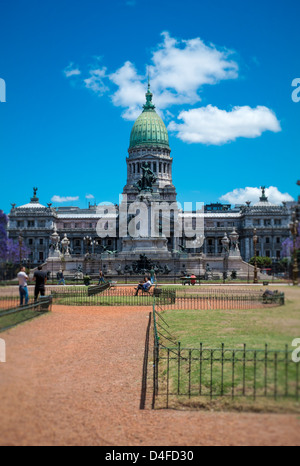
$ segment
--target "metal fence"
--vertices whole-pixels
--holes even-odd
[[[17,308],[20,304],[20,297],[17,295],[13,295],[15,296],[0,296],[0,311],[4,311]],[[29,301],[28,303],[29,305],[34,303],[34,297],[32,296],[29,297]]]
[[[50,296],[40,298],[37,302],[33,302],[25,306],[21,306],[17,305],[15,308],[11,308],[0,312],[0,332],[5,331],[19,324],[35,318],[52,310],[52,297]]]
[[[284,305],[285,299],[284,293],[279,293],[275,292],[272,296],[266,295],[263,291],[247,290],[232,290],[228,291],[220,289],[205,289],[187,293],[177,289],[164,289],[164,295],[165,299],[160,302],[157,302],[161,310],[239,310],[254,309]]]
[[[90,293],[88,288],[80,287],[62,287],[52,292],[55,304],[73,306],[152,306],[153,302],[153,295],[155,292],[156,298],[156,303],[161,310],[174,309],[187,310],[191,309],[196,310],[216,310],[251,309],[265,307],[271,307],[284,304],[284,294],[279,293],[267,299],[264,298],[262,291],[243,290],[227,292],[223,290],[209,289],[193,293],[191,292],[187,293],[177,288],[156,286],[155,290],[149,293],[141,292],[136,296],[136,288],[133,286],[115,286],[94,295]]]
[[[52,291],[52,294],[55,304],[71,306],[152,306],[153,302],[153,294],[140,292],[138,296],[135,296],[136,291],[135,287],[131,287],[114,287],[105,290],[95,295],[89,295],[88,288],[63,288],[56,291]]]
[[[222,397],[229,397],[233,400],[242,397],[255,399],[263,397],[276,399],[281,398],[291,398],[299,402],[299,364],[292,362],[292,351],[269,350],[266,344],[265,350],[246,349],[246,345],[241,349],[228,349],[224,347],[214,349],[204,348],[201,343],[199,348],[182,348],[179,343],[176,347],[158,347],[156,355],[157,376],[156,387],[156,395],[165,397],[167,407],[169,407],[169,401],[171,397],[207,397],[211,400]]]
[[[284,350],[274,350],[265,344],[264,349],[255,349],[249,348],[244,344],[239,348],[226,348],[224,343],[218,348],[206,348],[201,342],[198,348],[183,348],[173,335],[165,317],[159,310],[154,299],[153,312],[154,344],[153,349],[153,384],[154,388],[153,407],[158,399],[163,400],[168,409],[172,403],[179,403],[182,399],[201,403],[201,400],[229,399],[234,400],[240,399],[255,400],[261,398],[277,400],[282,399],[290,399],[298,402],[300,389],[299,378],[299,365],[292,361],[292,354],[287,345]]]

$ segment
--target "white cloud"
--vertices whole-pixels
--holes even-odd
[[[255,203],[259,202],[259,198],[262,196],[262,192],[260,188],[254,187],[248,187],[244,188],[238,188],[220,197],[220,200],[234,204],[244,204],[248,201],[250,201],[255,204]],[[279,205],[283,202],[289,202],[295,200],[287,193],[281,193],[277,187],[270,186],[270,187],[266,189],[266,195],[268,199],[272,204]]]
[[[67,78],[74,76],[77,76],[81,74],[81,72],[77,66],[77,69],[74,65],[74,63],[70,63],[68,66],[68,67],[65,68],[64,73]]]
[[[168,32],[163,32],[163,42],[159,44],[153,52],[151,60],[153,64],[149,68],[151,79],[151,88],[155,96],[155,103],[159,109],[164,109],[172,105],[193,104],[201,100],[199,92],[204,84],[213,84],[226,79],[234,79],[238,77],[238,64],[230,59],[232,52],[226,49],[218,50],[213,44],[207,45],[199,38],[188,40],[177,40],[171,37]],[[140,113],[141,107],[145,101],[146,75],[142,76],[138,74],[133,63],[128,60],[124,65],[108,77],[114,84],[118,86],[118,90],[111,96],[114,105],[126,108],[123,117],[127,119],[134,120]]]
[[[94,195],[90,194],[88,194],[84,197],[87,199],[95,199]]]
[[[104,67],[102,68],[90,70],[89,75],[90,73],[90,77],[84,80],[85,87],[91,90],[97,94],[99,96],[101,96],[109,90],[109,89],[104,82],[104,78],[106,78],[106,73],[107,69]]]
[[[172,106],[180,105],[193,106],[201,101],[201,94],[204,85],[215,85],[223,80],[237,79],[239,74],[239,67],[231,50],[218,47],[210,43],[206,44],[198,37],[189,40],[175,39],[167,32],[162,32],[162,40],[152,51],[148,69],[151,77],[151,89],[154,95],[154,102],[157,107],[157,111],[165,120],[170,122],[168,129],[184,142],[220,145],[235,140],[240,137],[251,138],[259,137],[265,131],[279,132],[281,128],[276,116],[269,108],[262,106],[251,108],[249,106],[235,107],[230,111],[222,110],[211,105],[206,107],[189,109],[180,112],[176,120]],[[97,64],[92,65],[87,78],[83,80],[84,86],[100,96],[111,90],[112,105],[123,109],[122,118],[135,121],[140,114],[142,106],[145,102],[145,94],[147,86],[147,71],[139,72],[133,62],[128,60],[114,72],[108,72],[107,68],[97,65],[103,57],[96,57]],[[74,72],[74,67],[71,63],[69,73]]]
[[[169,130],[175,132],[178,138],[185,142],[192,143],[199,143],[211,145],[220,145],[235,140],[240,137],[253,138],[260,136],[265,131],[280,132],[281,128],[275,114],[268,108],[261,106],[254,108],[248,106],[240,107],[234,107],[230,112],[208,105],[209,106],[181,112],[178,117],[184,123],[171,122],[168,127]]]
[[[79,196],[73,197],[69,196],[63,197],[65,196],[54,195],[51,200],[52,202],[57,203],[62,203],[78,201],[79,200]]]
[[[112,101],[115,106],[126,108],[126,111],[122,114],[123,118],[130,120],[135,120],[141,112],[141,107],[145,101],[145,84],[143,84],[143,77],[138,74],[134,66],[131,62],[128,61],[114,73],[109,76],[109,78],[114,84],[118,86],[118,90],[112,95]]]

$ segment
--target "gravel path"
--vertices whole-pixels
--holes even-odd
[[[292,415],[262,415],[250,414],[151,410],[147,401],[145,410],[140,410],[142,372],[146,333],[149,320],[149,308],[106,308],[80,307],[70,308],[55,306],[52,313],[41,317],[2,334],[7,346],[7,363],[0,365],[0,402],[1,408],[0,445],[48,445],[165,446],[220,445],[300,445],[300,418]]]

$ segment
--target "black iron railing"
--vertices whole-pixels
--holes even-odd
[[[17,305],[15,308],[11,308],[0,312],[0,332],[7,330],[19,324],[37,317],[52,310],[52,299],[51,295],[46,297],[42,297],[36,302],[31,302],[30,304],[22,306]]]
[[[238,398],[249,398],[255,401],[259,398],[272,398],[276,400],[280,398],[289,398],[299,402],[300,385],[299,380],[299,365],[292,361],[292,351],[286,350],[271,350],[266,344],[264,350],[248,349],[245,344],[242,349],[229,349],[223,344],[221,348],[206,348],[201,344],[196,348],[183,348],[179,342],[177,346],[170,346],[156,345],[155,356],[155,378],[156,396],[165,397],[166,407],[170,406],[170,399],[184,397],[190,400],[193,397],[207,397],[211,400],[223,397],[228,397],[234,400]]]

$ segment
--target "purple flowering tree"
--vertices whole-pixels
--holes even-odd
[[[23,244],[20,252],[20,246],[18,242],[15,242],[7,236],[7,230],[6,230],[8,222],[8,218],[6,214],[0,209],[0,262],[4,263],[17,264],[20,262],[20,255],[22,259],[27,259],[31,251]]]
[[[285,258],[292,257],[294,252],[294,246],[293,239],[291,238],[287,238],[282,244],[282,258]],[[300,250],[300,225],[299,223],[298,230],[298,235],[296,239],[296,243],[295,248],[296,246],[296,250]]]
[[[7,252],[7,234],[6,227],[7,229],[8,218],[1,209],[0,212],[0,262],[6,262]]]

